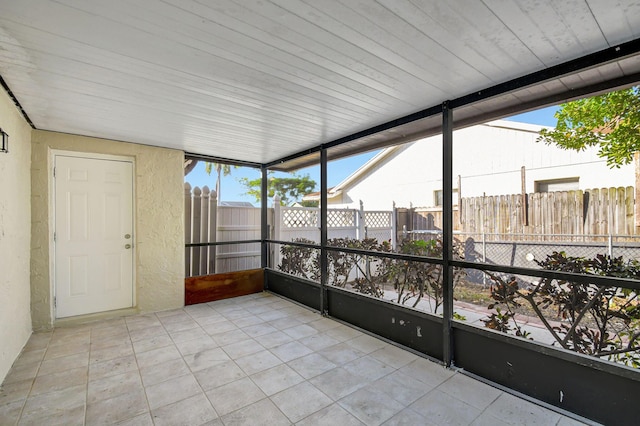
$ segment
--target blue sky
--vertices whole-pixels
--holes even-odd
[[[243,177],[253,179],[260,176],[259,170],[247,168],[232,169],[230,175],[221,177],[221,201],[247,201],[259,206],[255,199],[245,194],[246,189],[238,180]],[[328,165],[328,186],[332,187],[338,184],[374,156],[379,151],[374,151],[331,162]],[[556,122],[554,115],[558,108],[553,106],[506,118],[506,120],[549,126],[554,126]],[[196,168],[184,179],[192,185],[202,187],[206,185],[211,189],[215,188],[216,175],[215,171],[210,175],[206,174],[203,161],[199,163]],[[299,175],[308,174],[319,186],[320,178],[319,165],[297,171]]]

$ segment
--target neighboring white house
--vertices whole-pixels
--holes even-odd
[[[454,188],[453,202],[457,204],[458,194],[463,197],[515,194],[522,192],[523,166],[526,192],[537,192],[627,186],[635,186],[635,170],[633,164],[610,170],[603,158],[598,157],[596,149],[588,149],[580,152],[565,150],[536,141],[542,126],[499,120],[455,131],[453,135],[453,163]],[[328,190],[328,202],[334,208],[358,208],[361,200],[367,210],[390,210],[394,202],[401,207],[435,207],[442,204],[442,151],[441,136],[437,135],[403,145],[386,148],[336,186]],[[304,199],[311,200],[320,198],[318,193],[309,195]]]

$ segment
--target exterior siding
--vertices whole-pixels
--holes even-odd
[[[454,162],[453,171],[455,188],[458,174],[461,178],[461,197],[514,194],[521,192],[521,166],[526,167],[526,192],[533,192],[536,181],[562,178],[579,177],[579,189],[626,186],[635,186],[634,165],[629,165],[616,169],[608,169],[605,160],[598,157],[595,148],[580,152],[568,151],[536,142],[540,127],[519,123],[499,121],[471,127],[454,132]],[[399,206],[434,207],[434,191],[442,189],[441,136],[437,135],[395,148],[395,152],[373,167],[360,179],[344,188],[341,196],[330,199],[332,206],[358,208],[361,199],[367,209],[391,209],[394,201]]]

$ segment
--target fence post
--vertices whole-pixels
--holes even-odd
[[[200,188],[196,186],[193,190],[192,205],[192,243],[201,243],[200,239],[201,233],[200,234],[202,220],[201,219],[201,196],[202,192]],[[201,275],[200,268],[200,249],[198,248],[192,250],[192,275],[195,276]]]
[[[200,241],[203,242],[209,242],[209,214],[210,194],[211,192],[207,185],[202,188],[201,211],[201,218]],[[209,273],[208,268],[208,247],[200,247],[200,274],[205,275]]]
[[[395,251],[397,247],[397,210],[395,201],[393,201],[392,206],[392,215],[391,222],[392,220],[391,238],[391,242],[393,251]]]
[[[482,233],[482,262],[485,263],[486,263],[486,235],[483,231]]]
[[[482,241],[482,262],[486,264],[486,238],[484,230],[481,235]],[[483,287],[486,288],[487,282],[487,274],[483,274]]]
[[[408,216],[408,226],[407,230],[410,234],[408,235],[412,235],[411,232],[412,231],[416,228],[415,219],[415,210],[411,201],[409,205]],[[413,236],[411,236],[411,239],[413,239]]]
[[[356,238],[359,240],[363,240],[368,237],[367,232],[367,228],[365,220],[364,204],[362,200],[359,200],[359,209],[357,212],[357,219],[356,223],[357,229]],[[370,281],[371,277],[370,270],[370,261],[369,256],[365,256],[365,266],[364,264],[366,278]],[[359,272],[360,271],[356,270],[356,275],[359,279]]]
[[[280,203],[281,199],[277,194],[273,199],[273,239],[277,241],[280,241],[282,237],[282,211]],[[273,264],[270,266],[276,269],[280,263],[280,249],[279,245],[273,249]]]
[[[360,205],[359,209],[357,213],[357,224],[356,222],[357,230],[357,234],[356,238],[359,240],[363,240],[367,237],[366,232],[365,220],[364,213],[364,208],[363,201],[359,199],[359,205]]]
[[[267,238],[271,240],[275,240],[275,209],[272,205],[271,209],[267,207],[268,225],[268,233]],[[267,265],[265,266],[273,268],[275,259],[275,252],[276,244],[268,244]]]
[[[209,211],[209,235],[208,242],[217,242],[217,222],[218,198],[216,190],[211,190],[209,202],[210,204]],[[209,273],[215,274],[217,270],[217,246],[209,246],[209,262],[208,269]]]
[[[192,220],[191,211],[191,187],[189,183],[185,181],[184,188],[184,199],[185,221],[185,244],[191,243],[191,224]],[[185,277],[191,277],[191,249],[185,246]]]
[[[610,258],[613,258],[613,237],[611,233],[608,236],[608,254]]]

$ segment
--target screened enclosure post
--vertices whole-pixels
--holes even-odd
[[[326,148],[322,148],[320,152],[320,230],[321,256],[320,261],[321,277],[321,291],[320,310],[323,316],[328,314],[327,303],[328,266],[327,251],[326,247],[328,238],[327,223],[327,152]]]
[[[267,177],[267,169],[264,165],[261,169],[261,241],[261,267],[265,269],[268,265],[268,244],[266,240],[268,239],[268,213],[267,204],[268,200]]]
[[[444,102],[442,111],[443,119],[442,125],[443,163],[443,211],[442,234],[443,272],[442,276],[443,284],[443,360],[446,366],[451,366],[453,359],[453,348],[451,328],[451,324],[453,313],[453,267],[451,266],[453,242],[453,224],[452,187],[453,175],[452,171],[453,155],[453,115],[448,102]]]
[[[191,236],[191,226],[192,222],[191,205],[191,187],[189,183],[185,182],[184,187],[184,194],[185,224],[185,244],[189,244],[192,243]],[[185,246],[185,277],[191,277],[191,248]]]

